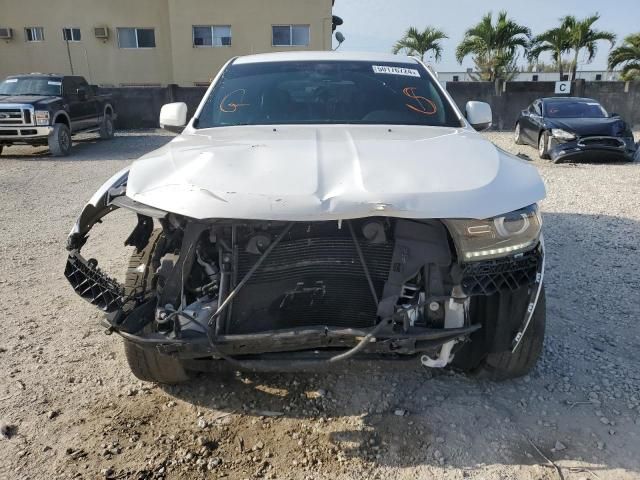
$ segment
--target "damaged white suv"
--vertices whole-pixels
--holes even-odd
[[[123,336],[127,359],[136,377],[169,384],[186,380],[190,371],[205,369],[215,361],[227,361],[239,369],[279,371],[329,365],[352,357],[415,356],[427,367],[453,366],[466,371],[484,371],[499,379],[521,375],[532,369],[541,353],[545,327],[544,252],[538,203],[546,194],[536,168],[501,150],[475,131],[491,125],[491,109],[486,103],[468,102],[464,116],[425,65],[411,57],[324,52],[297,52],[234,57],[222,68],[188,125],[186,104],[164,105],[159,122],[166,128],[185,127],[182,133],[164,147],[145,155],[105,183],[84,208],[68,239],[69,259],[64,273],[78,294],[106,312],[109,329]],[[124,286],[103,273],[95,259],[84,259],[80,252],[95,222],[119,207],[137,213],[138,223],[125,243],[135,248]]]

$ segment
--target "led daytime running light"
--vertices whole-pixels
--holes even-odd
[[[533,245],[535,241],[531,241],[524,243],[509,246],[492,249],[478,251],[466,252],[465,255],[466,259],[482,257],[493,255],[497,255],[504,254],[524,249]]]

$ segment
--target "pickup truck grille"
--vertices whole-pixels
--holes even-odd
[[[33,118],[32,107],[25,105],[18,105],[4,106],[0,105],[0,126],[12,126],[33,125]]]

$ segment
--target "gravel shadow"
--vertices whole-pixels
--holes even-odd
[[[81,134],[74,138],[71,152],[68,157],[53,157],[46,146],[17,146],[5,147],[0,158],[4,160],[47,161],[57,162],[104,161],[135,159],[166,144],[174,138],[173,134],[159,130],[139,130],[135,131],[118,131],[113,139],[107,140],[101,140],[97,134]]]

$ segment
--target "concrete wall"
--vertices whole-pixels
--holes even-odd
[[[448,90],[463,112],[466,101],[473,100],[483,101],[491,104],[494,117],[494,129],[511,130],[520,112],[537,98],[554,95],[554,82],[513,82],[499,87],[497,95],[495,84],[488,82],[456,82],[448,85]],[[163,104],[173,102],[185,102],[189,107],[189,116],[192,116],[206,91],[206,87],[180,87],[173,85],[168,87],[136,88],[104,88],[100,90],[114,94],[118,117],[117,128],[157,128],[160,109]],[[579,82],[571,87],[575,96],[584,96],[596,99],[610,112],[616,112],[633,125],[640,125],[640,82],[625,83],[621,82]]]
[[[473,100],[488,102],[492,107],[495,129],[504,130],[509,130],[513,128],[520,112],[527,107],[536,99],[542,97],[554,96],[555,82],[509,82],[497,85],[490,82],[449,82],[446,87],[460,109],[464,112],[466,101]],[[616,112],[632,125],[640,125],[640,82],[587,82],[580,80],[572,83],[571,95],[592,98],[600,102],[608,112]]]
[[[85,76],[90,83],[115,86],[126,84],[177,84],[188,86],[209,81],[226,61],[236,55],[294,49],[327,50],[331,48],[332,0],[0,0],[0,27],[13,28],[14,38],[8,41],[0,40],[0,78],[13,74],[38,71],[71,74],[69,55],[76,74]],[[310,44],[305,47],[273,47],[271,29],[273,24],[310,24]],[[230,25],[232,36],[231,46],[217,47],[194,47],[192,29],[194,25]],[[124,49],[118,47],[117,27],[139,27],[154,28],[156,48]],[[44,42],[26,42],[24,27],[44,27]],[[69,53],[61,30],[66,27],[80,28],[82,37],[80,42],[69,42]],[[110,30],[110,38],[104,41],[94,37],[94,26],[107,26]]]
[[[616,81],[620,80],[621,70],[612,71],[604,70],[577,70],[576,79],[582,79],[586,81]],[[518,72],[510,81],[557,81],[561,80],[559,72]],[[474,78],[477,78],[477,72],[459,71],[438,71],[438,79],[442,82],[446,83],[456,81],[475,81]],[[564,72],[568,79],[571,72]],[[534,80],[534,76],[537,76],[537,80]],[[453,79],[457,76],[457,80]]]
[[[101,88],[99,92],[112,94],[118,116],[116,127],[120,129],[155,128],[159,127],[159,115],[162,105],[173,102],[185,102],[188,106],[188,117],[192,117],[206,91],[206,87],[179,87],[175,84],[167,87],[119,88]]]

